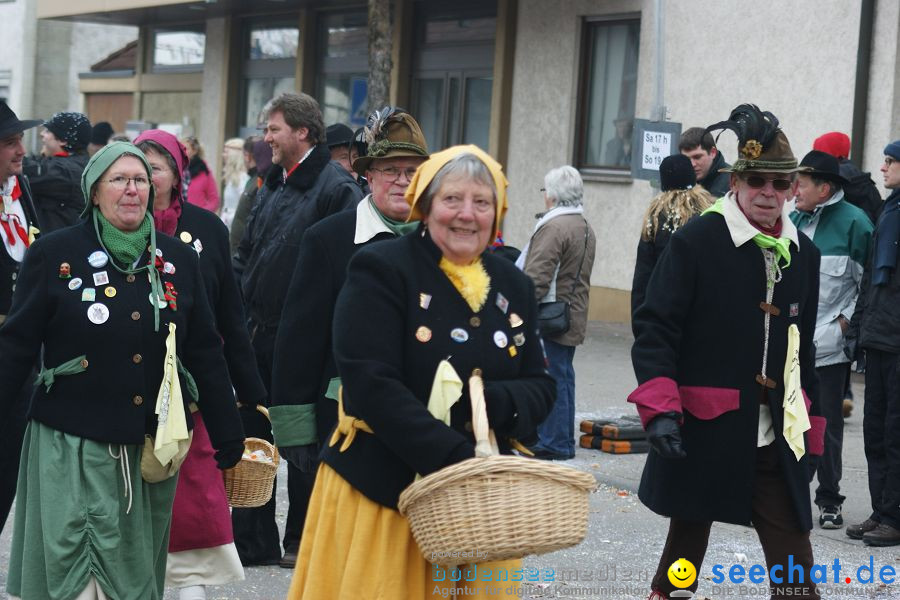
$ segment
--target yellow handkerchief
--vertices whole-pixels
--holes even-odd
[[[784,414],[783,435],[798,461],[805,455],[804,433],[811,428],[802,392],[799,361],[800,332],[796,324],[791,324],[788,330],[788,344],[786,360],[784,371],[785,391],[783,406]]]
[[[429,398],[428,407],[429,412],[437,419],[450,426],[450,409],[461,397],[463,383],[454,368],[448,360],[442,360],[437,367]]]
[[[186,454],[186,450],[190,444],[177,366],[175,324],[169,322],[169,333],[166,340],[166,352],[163,377],[157,398],[155,411],[158,416],[158,422],[153,453],[164,467],[182,452]]]

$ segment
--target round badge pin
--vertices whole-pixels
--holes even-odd
[[[503,331],[494,331],[493,338],[495,345],[499,348],[505,348],[508,343],[508,339],[506,335]]]
[[[81,278],[76,277],[76,278],[71,279],[68,284],[68,288],[71,290],[76,290],[80,288],[83,282]]]
[[[170,262],[165,262],[163,266],[163,269],[164,273],[172,275],[173,274],[174,274],[176,270],[174,264]]]
[[[107,254],[100,250],[91,253],[88,258],[88,261],[91,266],[95,268],[100,268],[106,265],[109,259]]]
[[[423,343],[430,341],[432,334],[431,330],[425,326],[420,326],[416,331],[415,336],[417,340]]]
[[[467,341],[469,339],[469,335],[467,331],[461,328],[455,328],[451,331],[450,335],[453,340],[458,343],[462,343]]]
[[[115,296],[117,292],[115,288],[113,286],[109,286],[105,288],[104,292],[106,296],[111,298]]]
[[[185,243],[189,243],[193,240],[192,236],[189,232],[185,231],[184,231],[179,234],[179,239]]]
[[[87,315],[90,321],[95,324],[103,324],[109,319],[109,309],[101,303],[95,303],[88,306]]]

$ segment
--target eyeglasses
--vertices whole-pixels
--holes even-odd
[[[888,156],[886,156],[884,160],[884,164],[888,167],[889,167],[896,162],[899,162],[895,158]]]
[[[150,188],[150,182],[146,177],[140,176],[133,177],[117,176],[110,179],[106,180],[115,190],[123,190],[127,189],[129,182],[133,182],[137,191],[144,191]]]
[[[414,167],[410,167],[405,169],[398,169],[400,168],[389,166],[391,167],[379,168],[371,167],[370,170],[377,171],[381,173],[384,176],[386,180],[392,182],[397,180],[401,174],[405,175],[407,180],[411,181],[418,169]]]
[[[766,183],[771,183],[773,188],[778,191],[787,191],[792,185],[792,180],[780,178],[776,179],[768,179],[762,176],[756,175],[749,175],[744,178],[744,180],[752,189],[761,189],[765,187]]]

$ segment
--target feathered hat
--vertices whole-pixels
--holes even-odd
[[[365,156],[361,156],[354,161],[352,166],[354,171],[361,174],[367,170],[373,160],[398,157],[411,157],[428,158],[427,144],[423,133],[419,125],[413,117],[402,108],[387,106],[370,114],[365,129],[365,140],[367,144],[367,152]]]
[[[739,157],[731,168],[720,169],[720,172],[761,172],[792,173],[796,171],[798,164],[787,138],[779,126],[779,120],[770,112],[761,110],[754,104],[742,104],[732,110],[727,120],[716,123],[706,128],[707,132],[729,129],[737,135]]]

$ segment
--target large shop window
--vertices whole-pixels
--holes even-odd
[[[366,11],[349,11],[338,13],[322,13],[319,20],[318,43],[318,63],[316,89],[316,97],[320,104],[325,124],[343,123],[355,128],[365,125],[367,114],[368,35]]]
[[[243,137],[253,134],[259,134],[262,110],[268,101],[286,91],[295,92],[296,62],[300,37],[300,33],[298,27],[287,27],[283,24],[291,19],[287,17],[274,22],[250,22],[245,31],[242,67],[242,97],[239,134]]]
[[[175,28],[155,28],[152,32],[152,61],[151,70],[155,72],[166,71],[195,71],[202,70],[205,56],[205,36],[203,23],[195,25],[182,25]]]
[[[430,150],[435,151],[456,144],[474,144],[487,151],[489,144],[493,74],[494,39],[496,35],[496,2],[458,0],[452,3],[418,3],[417,8],[411,106],[426,138]]]
[[[633,122],[635,113],[640,22],[639,18],[616,18],[612,19],[589,19],[585,21],[582,39],[581,72],[576,131],[576,154],[578,165],[583,169],[603,171],[630,171]]]

